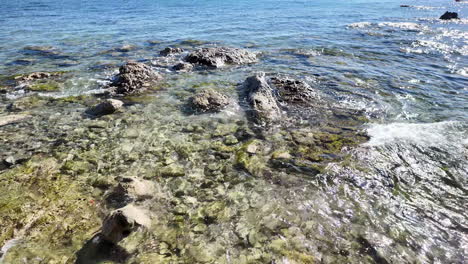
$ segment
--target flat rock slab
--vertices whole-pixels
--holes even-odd
[[[0,127],[3,126],[11,124],[20,122],[25,120],[31,117],[30,115],[20,114],[13,114],[15,115],[0,116]]]

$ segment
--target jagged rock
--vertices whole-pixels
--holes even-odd
[[[276,89],[279,96],[279,101],[284,101],[290,103],[302,103],[307,102],[313,99],[316,95],[313,89],[306,83],[302,81],[289,78],[285,77],[274,77],[270,79],[270,83],[273,84]]]
[[[158,73],[152,70],[151,67],[146,65],[146,64],[133,61],[129,61],[123,65],[119,69],[119,74],[115,76],[115,77],[110,86],[115,88],[115,93],[120,94],[127,94],[136,93],[145,90],[153,84],[162,79],[162,76]]]
[[[176,54],[184,52],[185,51],[181,48],[178,48],[166,47],[164,50],[160,51],[160,55],[162,56],[166,56],[174,54]]]
[[[229,101],[228,97],[218,92],[211,89],[207,89],[200,92],[191,98],[190,101],[193,108],[200,112],[216,112],[220,111],[228,105],[229,105]]]
[[[25,120],[31,117],[30,115],[20,114],[14,114],[12,115],[0,116],[0,127],[3,126],[20,122]]]
[[[173,66],[173,70],[178,71],[185,72],[189,72],[193,70],[193,65],[189,63],[181,62],[183,63],[179,63]]]
[[[268,123],[272,121],[276,120],[280,118],[281,114],[280,108],[279,108],[271,86],[268,83],[263,73],[247,78],[244,83],[244,87],[246,94],[246,99],[248,103],[252,108],[253,112],[252,116],[257,123]]]
[[[119,100],[112,99],[108,99],[88,109],[86,112],[91,115],[98,116],[106,115],[111,114],[122,108],[123,104],[123,102]]]
[[[234,65],[253,63],[257,61],[256,54],[249,51],[243,49],[224,47],[212,47],[208,48],[202,48],[195,51],[186,56],[185,60],[188,62],[216,68],[222,67],[229,64]]]
[[[454,12],[445,12],[440,18],[441,20],[445,20],[458,19],[459,17],[458,18],[458,13]]]
[[[137,207],[132,204],[130,204],[124,207],[113,211],[104,219],[101,230],[101,237],[105,240],[112,243],[117,243],[135,231],[140,227],[149,228],[151,224],[151,220],[149,216],[149,212],[142,208]]]

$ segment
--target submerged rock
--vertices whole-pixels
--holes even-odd
[[[134,45],[133,45],[128,44],[124,45],[120,47],[115,48],[114,50],[118,52],[128,52],[136,49],[138,48]]]
[[[257,123],[267,123],[279,119],[281,115],[281,112],[274,95],[272,87],[268,83],[263,73],[258,75],[247,78],[244,83],[244,87],[246,94],[246,99],[248,103],[252,108],[253,113],[252,116]]]
[[[184,52],[185,51],[181,48],[166,47],[165,49],[160,51],[160,55],[162,56],[166,56],[174,54],[176,54]]]
[[[112,99],[108,99],[88,109],[86,112],[91,115],[98,116],[106,115],[111,114],[122,108],[123,104],[123,102],[119,100]]]
[[[14,114],[12,115],[0,116],[0,127],[3,126],[20,122],[25,120],[31,117],[30,115],[20,114]]]
[[[153,84],[162,79],[162,76],[158,73],[152,70],[150,66],[146,65],[146,64],[133,61],[129,61],[123,65],[119,69],[119,74],[115,76],[114,80],[111,84],[111,87],[115,87],[115,93],[120,94],[128,94],[140,92],[145,90]]]
[[[54,55],[58,54],[58,52],[56,48],[52,46],[27,46],[23,48],[23,52],[28,53],[26,54],[41,55]]]
[[[279,96],[279,100],[284,101],[291,103],[298,103],[305,102],[309,101],[315,97],[316,95],[314,91],[308,84],[303,81],[289,78],[285,77],[274,77],[269,80],[273,84],[277,91]]]
[[[228,97],[216,91],[211,89],[207,89],[200,92],[191,98],[190,101],[191,104],[194,109],[200,112],[218,112],[225,108],[229,103]]]
[[[226,65],[237,65],[253,63],[257,61],[256,54],[249,51],[243,49],[224,47],[212,47],[208,48],[202,48],[195,51],[186,56],[185,60],[188,62],[216,68],[222,67]]]
[[[112,243],[117,243],[135,231],[140,227],[150,228],[151,222],[149,215],[149,212],[132,204],[131,204],[124,207],[111,212],[108,216],[104,219],[101,231],[101,237],[105,240]]]
[[[180,63],[179,63],[173,66],[173,70],[183,72],[189,72],[193,70],[193,65],[189,63],[182,62]]]
[[[458,18],[458,13],[454,12],[445,12],[440,18],[441,20],[445,20],[458,19],[459,17]]]

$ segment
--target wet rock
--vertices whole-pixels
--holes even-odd
[[[15,77],[15,81],[19,83],[28,82],[54,77],[59,76],[63,74],[63,72],[35,72],[27,74],[26,74]]]
[[[45,99],[37,96],[27,96],[18,99],[11,103],[6,107],[8,111],[16,112],[23,111],[31,109],[45,105],[48,102]]]
[[[198,93],[189,100],[191,104],[194,109],[200,112],[218,112],[225,108],[229,103],[228,97],[218,92],[211,89],[207,89],[202,91]]]
[[[170,165],[163,168],[162,168],[160,172],[161,176],[166,177],[180,177],[185,175],[185,170],[183,166],[176,164],[170,164]]]
[[[446,12],[439,18],[442,20],[447,20],[458,19],[459,17],[458,18],[458,13],[454,12]]]
[[[138,48],[134,45],[127,44],[125,45],[124,45],[120,47],[115,48],[114,51],[121,52],[129,52]]]
[[[307,83],[302,81],[293,79],[286,77],[274,77],[269,80],[273,84],[277,91],[279,96],[279,100],[291,103],[302,103],[310,101],[317,96],[314,91]]]
[[[156,189],[154,183],[150,181],[146,180],[139,179],[134,177],[126,177],[121,179],[120,179],[119,183],[108,192],[107,192],[105,196],[105,200],[108,206],[115,208],[122,207],[134,201],[139,201],[148,199],[153,197],[156,193]]]
[[[23,52],[28,54],[37,55],[55,55],[59,54],[59,53],[55,47],[51,46],[27,46],[23,48]]]
[[[146,64],[133,61],[129,61],[123,65],[119,69],[119,74],[115,76],[115,77],[110,86],[115,88],[115,93],[120,94],[128,94],[140,92],[148,88],[153,84],[162,79],[162,76],[158,73],[152,70],[150,66],[146,65]]]
[[[30,115],[20,114],[14,114],[12,115],[0,116],[0,127],[3,126],[20,122],[25,120],[31,117]]]
[[[86,113],[94,116],[99,116],[106,115],[114,113],[123,107],[123,102],[119,100],[112,99],[108,99],[90,108],[86,111]]]
[[[249,51],[243,49],[224,47],[212,47],[208,48],[202,48],[195,51],[186,56],[185,60],[191,63],[217,68],[222,67],[226,65],[237,65],[253,63],[257,61],[256,54]]]
[[[151,220],[149,216],[149,212],[132,204],[131,204],[124,207],[111,212],[108,216],[104,219],[101,231],[101,237],[105,240],[112,243],[117,243],[135,231],[140,227],[149,228],[151,224]]]
[[[244,87],[246,94],[246,99],[249,104],[252,108],[252,116],[257,123],[268,123],[275,120],[280,119],[281,113],[276,100],[274,96],[272,87],[268,84],[263,73],[258,75],[247,78],[244,83]]]
[[[178,54],[183,52],[185,51],[181,48],[166,47],[165,49],[160,51],[160,55],[163,56],[167,56],[175,54]]]
[[[189,72],[193,70],[193,65],[189,63],[181,62],[183,63],[179,63],[173,66],[173,70],[183,72]]]

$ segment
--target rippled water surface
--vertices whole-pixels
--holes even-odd
[[[465,263],[468,248],[468,3],[449,1],[344,0],[170,1],[147,0],[83,1],[72,0],[54,1],[3,0],[0,17],[0,118],[14,114],[27,115],[27,120],[0,127],[0,223],[0,262],[11,263],[440,263]],[[313,87],[318,99],[307,119],[289,112],[290,118],[272,128],[258,127],[249,120],[239,96],[242,81],[258,72],[286,75],[305,81]],[[151,212],[152,227],[130,235],[118,245],[94,245],[93,238],[107,212],[122,205],[109,198],[116,186],[127,178],[146,180],[155,186],[151,198],[131,201]],[[130,59],[146,63],[164,75],[164,81],[157,89],[142,95],[123,98],[125,108],[118,113],[95,119],[83,115],[85,109],[102,99],[96,95],[123,62]],[[170,68],[183,57],[161,57],[158,52],[168,46],[183,47],[186,53],[201,46],[227,46],[244,48],[259,54],[259,63],[177,74]],[[207,87],[225,93],[232,102],[228,108],[217,114],[195,114],[186,109],[187,100],[197,91]],[[65,72],[56,90],[33,92],[17,87],[11,82],[13,76],[38,71]],[[461,19],[446,21],[437,19],[446,11],[457,11]],[[39,52],[31,46],[47,46],[47,52]],[[256,151],[246,151],[254,143]]]

